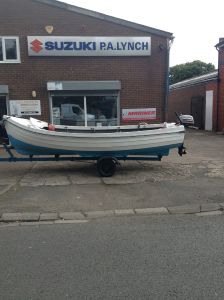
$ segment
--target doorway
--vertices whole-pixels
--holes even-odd
[[[201,96],[191,97],[191,114],[194,118],[194,125],[200,129],[204,129],[205,127],[205,112],[204,97]]]
[[[2,95],[0,95],[0,125],[2,120],[3,115],[7,115],[7,107],[6,96]],[[0,126],[0,144],[2,144],[4,140],[5,136],[5,132],[2,126]]]

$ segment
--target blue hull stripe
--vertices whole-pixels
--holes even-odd
[[[84,151],[70,150],[54,149],[43,147],[35,146],[21,141],[16,139],[11,136],[9,136],[10,143],[14,146],[17,152],[24,155],[78,155],[86,157],[98,157],[107,156],[124,157],[130,155],[156,155],[165,156],[169,155],[169,150],[173,148],[177,148],[182,145],[180,144],[175,144],[166,146],[150,148],[142,149],[124,150],[111,152],[107,151]]]

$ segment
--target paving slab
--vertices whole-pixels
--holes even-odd
[[[0,195],[2,195],[9,191],[11,189],[12,185],[0,185]]]
[[[96,218],[103,217],[114,216],[115,213],[114,210],[107,210],[103,211],[90,211],[84,212],[88,219],[89,218]]]
[[[80,224],[89,222],[89,220],[56,220],[55,219],[54,224]]]
[[[129,176],[124,174],[116,174],[112,177],[103,177],[102,180],[105,183],[103,184],[112,185],[118,185],[133,184],[142,183],[146,181],[146,176],[144,175],[139,174],[138,176],[130,176],[130,173]]]
[[[60,214],[59,212],[59,216],[61,219],[68,220],[84,220],[85,218],[85,217],[82,213],[78,212],[61,212]]]
[[[77,175],[77,173],[69,176],[69,178],[72,184],[82,185],[86,185],[101,184],[102,182],[101,178],[96,176],[97,175],[90,176],[85,174],[79,173]]]
[[[134,215],[135,213],[133,209],[122,209],[118,210],[115,210],[115,215],[119,216],[128,215]]]
[[[220,210],[221,206],[217,203],[205,203],[207,204],[202,204],[200,209],[202,213],[203,212],[212,211]]]
[[[207,216],[222,215],[223,215],[223,212],[219,210],[215,211],[210,211],[197,213],[194,215],[198,216],[202,216],[200,217]]]
[[[26,175],[22,177],[19,183],[21,187],[31,186],[32,187],[36,187],[44,185],[45,181],[45,179],[43,175],[41,174],[37,174],[33,173],[33,170],[32,170],[26,174]]]
[[[168,214],[168,210],[164,207],[159,207],[157,208],[146,208],[138,209],[134,209],[136,214],[139,215],[146,215],[161,214]]]
[[[13,185],[17,183],[18,179],[14,178],[9,178],[5,179],[4,178],[0,179],[0,186],[3,185]]]
[[[38,226],[41,225],[53,225],[55,221],[56,220],[51,220],[53,221],[45,221],[37,222]]]
[[[180,206],[168,207],[168,211],[172,214],[188,214],[199,213],[200,211],[200,205],[182,205],[184,206]]]
[[[71,184],[69,180],[66,176],[51,176],[53,177],[45,178],[45,183],[43,183],[47,186],[66,186]]]
[[[38,212],[23,212],[25,213],[21,213],[22,217],[22,221],[38,221],[40,216],[40,213]]]
[[[40,179],[37,181],[29,181],[31,182],[24,181],[20,181],[20,183],[19,183],[21,187],[39,187],[43,186],[45,182],[44,179]]]
[[[22,213],[3,213],[1,217],[1,221],[10,222],[18,221],[22,221]]]
[[[46,221],[57,220],[59,216],[58,217],[58,213],[53,212],[50,212],[46,213],[41,213],[40,216],[40,221]]]

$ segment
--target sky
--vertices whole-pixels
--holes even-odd
[[[214,46],[219,42],[219,38],[224,37],[224,0],[162,0],[106,0],[64,0],[61,2],[66,2],[73,5],[103,13],[115,17],[134,22],[151,27],[173,33],[175,38],[170,51],[170,66],[191,62],[195,60],[200,60],[206,63],[213,63],[217,69],[218,61],[218,53]]]

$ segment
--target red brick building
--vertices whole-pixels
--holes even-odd
[[[213,131],[224,131],[224,39],[220,39],[219,43],[215,46],[218,51],[218,70],[212,72],[207,74],[179,82],[170,86],[168,114],[168,121],[175,121],[175,112],[186,114],[190,114],[194,116],[196,126],[202,129]]]
[[[58,124],[89,125],[102,125],[138,122],[142,120],[156,122],[164,121],[167,109],[167,85],[169,54],[169,43],[173,38],[171,33],[159,30],[84,9],[53,0],[5,0],[0,2],[0,117],[4,114],[18,114],[26,116],[32,116]]]
[[[176,119],[175,112],[184,114],[188,114],[193,115],[196,126],[202,129],[212,130],[216,128],[217,124],[217,93],[218,71],[215,71],[208,74],[200,76],[179,82],[170,86],[169,100],[168,119],[169,121],[173,121]]]

